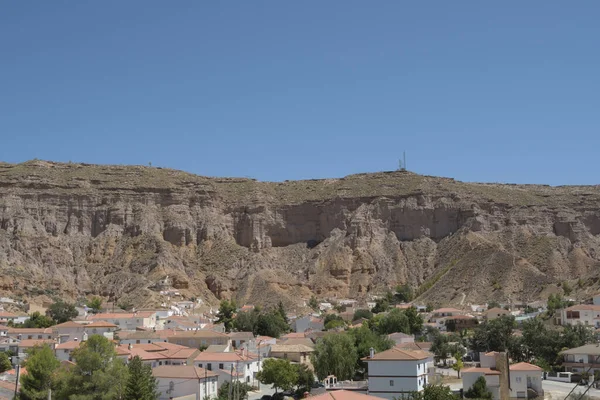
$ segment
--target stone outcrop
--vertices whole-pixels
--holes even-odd
[[[407,282],[420,292],[424,300],[442,302],[477,301],[493,298],[501,300],[528,301],[544,295],[554,285],[580,278],[579,289],[596,285],[600,264],[600,188],[596,186],[551,187],[538,185],[473,184],[403,172],[362,174],[336,179],[273,183],[242,179],[208,178],[173,170],[135,166],[103,166],[32,161],[20,164],[0,164],[0,287],[16,296],[77,297],[93,294],[129,299],[142,306],[162,301],[158,293],[149,288],[169,274],[175,287],[192,296],[199,296],[210,302],[229,297],[248,302],[265,303],[282,299],[291,304],[314,292],[326,296],[359,297]]]

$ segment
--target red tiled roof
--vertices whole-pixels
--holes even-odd
[[[352,391],[346,390],[337,390],[331,391],[319,395],[308,397],[312,400],[381,400],[381,398],[376,396],[368,395]]]
[[[68,321],[54,326],[52,328],[78,328],[82,327],[81,328],[85,325],[72,321]]]
[[[106,328],[117,328],[118,326],[114,324],[110,323],[106,321],[102,321],[98,320],[100,321],[95,321],[85,326],[89,327]]]
[[[185,365],[177,366],[173,366],[163,365],[152,369],[152,373],[155,377],[164,378],[194,379],[203,379],[206,377],[213,377],[218,375],[215,372],[206,370],[198,367]]]
[[[81,345],[81,342],[79,341],[69,341],[64,343],[58,344],[56,345],[55,349],[60,350],[60,349],[69,350],[73,350],[77,348]]]
[[[432,355],[430,353],[420,350],[411,350],[405,349],[398,347],[394,347],[394,348],[381,352],[375,354],[373,358],[366,357],[361,360],[370,361],[410,361],[423,360],[428,358]]]
[[[21,340],[19,344],[18,345],[19,348],[29,348],[42,345],[47,344],[51,345],[56,343],[54,340],[50,339],[29,339],[25,340]]]
[[[512,371],[543,371],[543,369],[535,365],[528,363],[525,362],[521,362],[510,366],[509,369]]]

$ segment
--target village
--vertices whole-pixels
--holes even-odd
[[[0,398],[11,399],[22,391],[26,394],[31,359],[46,351],[57,361],[56,370],[74,371],[92,344],[109,343],[115,357],[125,365],[141,361],[155,379],[158,399],[272,399],[313,397],[321,399],[332,397],[337,400],[383,399],[528,398],[593,398],[600,395],[600,347],[596,344],[600,326],[600,294],[579,305],[559,295],[551,295],[548,300],[524,304],[501,304],[496,302],[460,307],[438,307],[412,301],[410,288],[401,286],[392,291],[365,301],[349,299],[303,299],[303,313],[287,312],[281,303],[272,310],[249,304],[238,306],[233,301],[223,300],[218,308],[207,307],[201,300],[177,298],[160,308],[126,310],[95,297],[81,307],[58,301],[46,309],[26,314],[0,310],[0,354],[6,361],[0,361]],[[4,306],[10,305],[10,299],[2,299]]]

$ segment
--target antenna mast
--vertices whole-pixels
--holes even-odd
[[[406,171],[406,153],[404,150],[403,154],[403,158],[399,160],[399,166],[398,170],[401,171]]]

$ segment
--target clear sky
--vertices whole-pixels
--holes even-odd
[[[0,161],[19,162],[33,158],[94,163],[141,164],[170,167],[210,176],[248,176],[263,180],[338,177],[353,173],[395,169],[402,152],[406,149],[409,169],[419,173],[454,177],[459,180],[555,184],[600,183],[600,1],[567,2],[551,1],[249,1],[53,1],[3,1],[0,7]]]

